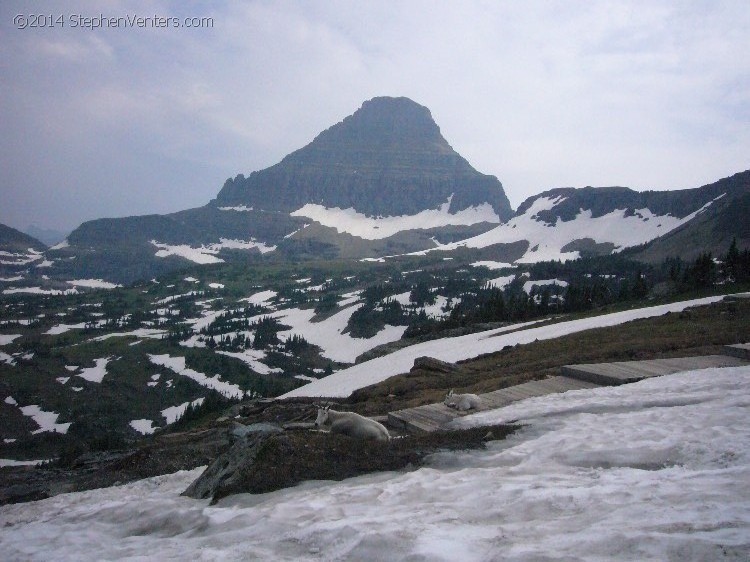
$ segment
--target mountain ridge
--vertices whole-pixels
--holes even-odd
[[[571,259],[587,255],[602,255],[640,246],[640,259],[652,261],[685,252],[688,259],[701,250],[724,251],[734,235],[741,247],[750,244],[750,234],[741,229],[750,210],[750,169],[701,187],[671,191],[636,191],[626,187],[559,187],[527,198],[514,213],[498,178],[479,173],[448,144],[427,108],[407,98],[378,97],[364,102],[357,111],[318,134],[312,141],[268,168],[228,179],[214,198],[204,206],[164,215],[155,214],[84,222],[61,243],[39,254],[16,261],[44,265],[44,276],[56,280],[91,278],[126,283],[149,278],[196,263],[305,261],[319,259],[375,259],[430,251],[471,249],[483,258],[512,263]]]

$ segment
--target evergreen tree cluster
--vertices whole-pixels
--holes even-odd
[[[739,250],[735,238],[726,253],[715,260],[710,252],[701,253],[693,262],[686,263],[678,257],[667,259],[661,270],[666,271],[675,291],[680,292],[691,291],[705,291],[718,284],[730,284],[745,285],[750,282],[750,249]]]

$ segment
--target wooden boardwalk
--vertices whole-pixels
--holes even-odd
[[[706,356],[607,363],[569,365],[561,367],[561,372],[567,376],[596,383],[603,386],[611,386],[634,382],[647,378],[675,373],[677,372],[715,367],[726,367],[744,365],[749,361],[737,357],[725,355],[710,355]]]
[[[740,344],[725,347],[726,355],[714,355],[694,357],[592,364],[568,365],[561,368],[562,375],[518,385],[479,395],[482,403],[479,409],[466,412],[459,412],[440,403],[426,405],[388,413],[387,423],[392,427],[412,432],[425,432],[434,431],[441,428],[454,419],[480,411],[499,408],[523,399],[574,390],[619,385],[644,379],[688,370],[746,365],[750,364],[750,344]]]
[[[388,424],[393,427],[409,431],[435,431],[449,422],[459,417],[485,410],[498,408],[512,403],[527,398],[568,391],[596,387],[601,385],[564,376],[556,376],[542,380],[529,382],[480,395],[482,406],[477,410],[471,410],[467,412],[460,412],[441,403],[431,404],[388,413]]]

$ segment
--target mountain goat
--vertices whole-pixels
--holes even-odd
[[[455,394],[452,389],[445,397],[444,404],[449,407],[454,408],[460,411],[465,411],[473,409],[478,409],[481,405],[481,399],[475,394]]]
[[[353,412],[341,412],[329,409],[329,407],[318,407],[317,416],[315,423],[316,427],[322,427],[330,425],[330,432],[341,434],[356,438],[365,439],[371,439],[381,441],[386,441],[390,439],[390,435],[386,427],[376,421]]]

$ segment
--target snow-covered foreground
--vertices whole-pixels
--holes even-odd
[[[522,561],[555,560],[750,560],[750,396],[750,366],[680,373],[625,386],[578,391],[532,399],[462,420],[464,425],[520,419],[527,426],[505,441],[490,443],[487,450],[434,455],[428,467],[406,473],[382,473],[335,483],[317,482],[265,495],[240,495],[224,499],[217,506],[178,496],[201,470],[153,478],[114,488],[62,495],[50,499],[0,508],[0,546],[5,560],[337,560]]]
[[[314,397],[346,397],[356,390],[382,381],[392,376],[408,372],[418,357],[427,356],[452,362],[473,358],[485,353],[497,352],[507,346],[530,343],[539,340],[551,339],[594,328],[618,325],[633,320],[658,316],[671,312],[677,312],[689,307],[708,304],[722,300],[722,295],[614,313],[531,328],[536,322],[530,322],[453,338],[444,338],[413,345],[384,356],[360,363],[282,395],[282,398],[303,396]]]

